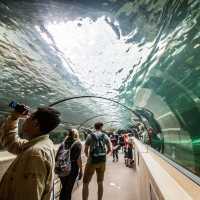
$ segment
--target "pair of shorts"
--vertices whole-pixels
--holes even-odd
[[[103,182],[104,178],[105,166],[105,162],[103,162],[101,163],[95,164],[87,163],[85,168],[83,180],[83,183],[88,183],[90,182],[93,175],[96,170],[97,178],[97,182]]]

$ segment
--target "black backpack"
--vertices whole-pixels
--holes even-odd
[[[91,147],[90,151],[91,163],[96,164],[96,163],[105,162],[106,160],[106,141],[105,134],[103,133],[99,135],[95,135],[94,133],[91,133],[91,136],[94,142],[92,146]]]

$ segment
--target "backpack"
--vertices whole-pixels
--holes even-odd
[[[106,142],[105,135],[103,132],[101,135],[97,136],[93,133],[91,133],[91,136],[94,142],[92,146],[91,145],[90,155],[91,159],[91,163],[96,164],[96,163],[105,162],[106,160],[106,147],[105,149]]]
[[[63,142],[60,146],[56,155],[55,164],[55,170],[54,170],[56,174],[60,177],[68,176],[70,174],[71,168],[71,163],[70,156],[71,148],[65,149],[65,143]]]

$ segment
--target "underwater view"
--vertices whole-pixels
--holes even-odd
[[[130,129],[139,123],[143,124],[143,133],[140,139],[165,156],[195,175],[200,176],[200,42],[200,0],[76,0],[22,0],[0,0],[0,117],[3,118],[10,110],[8,103],[13,100],[30,106],[33,110],[40,106],[50,105],[58,109],[62,114],[62,122],[55,132],[52,139],[56,141],[58,133],[62,134],[68,127],[91,128],[96,120],[102,120],[108,130]],[[148,136],[147,129],[151,129],[151,141],[147,140]]]

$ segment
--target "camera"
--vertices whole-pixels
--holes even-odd
[[[20,104],[15,101],[11,101],[9,105],[9,107],[11,107],[13,109],[17,112],[21,114],[28,114],[29,110],[30,109],[26,106],[22,104]],[[27,111],[26,112],[26,113],[23,112]]]

